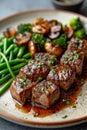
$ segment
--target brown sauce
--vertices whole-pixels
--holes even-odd
[[[39,117],[44,117],[55,113],[58,112],[63,109],[70,106],[75,107],[76,107],[76,100],[79,95],[81,90],[83,86],[83,85],[87,79],[87,61],[84,62],[84,63],[82,75],[77,77],[75,82],[71,87],[71,89],[67,92],[66,92],[62,90],[61,89],[61,94],[60,98],[56,104],[50,108],[47,109],[39,107],[40,106],[33,106],[30,104],[28,104],[22,107],[16,104],[16,107],[23,112],[26,113],[30,112],[32,110],[34,111],[33,115]]]

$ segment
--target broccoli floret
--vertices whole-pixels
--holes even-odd
[[[74,18],[70,20],[70,24],[73,28],[75,30],[79,30],[77,29],[83,28],[82,22],[81,22],[80,18]]]
[[[42,50],[44,50],[44,44],[46,41],[46,39],[43,34],[33,33],[32,37],[32,41],[33,41],[39,45]]]
[[[67,45],[67,38],[66,34],[61,34],[59,38],[53,40],[54,44],[61,46],[63,49],[66,49]]]
[[[84,29],[79,29],[81,30],[77,30],[75,33],[75,36],[81,38],[87,38],[87,35]]]
[[[28,24],[20,24],[17,28],[17,33],[22,33],[23,34],[25,32],[31,32],[32,28],[32,26],[29,22]]]

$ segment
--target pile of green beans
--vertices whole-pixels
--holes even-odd
[[[31,61],[31,57],[29,52],[27,48],[27,46],[19,46],[13,42],[14,37],[13,39],[13,37],[9,38],[2,37],[1,39],[0,37],[0,95],[2,95],[9,87],[16,76],[19,72],[20,68],[26,65],[29,61],[30,59]]]

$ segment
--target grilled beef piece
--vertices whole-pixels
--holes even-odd
[[[27,101],[31,100],[32,93],[32,89],[36,84],[36,82],[30,82],[32,81],[26,78],[21,76],[17,76],[17,77],[13,82],[10,87],[10,91],[13,98],[13,100],[14,98],[16,102],[22,105],[24,105]]]
[[[59,76],[57,71],[57,67],[59,66],[55,66],[53,67],[52,67],[47,77],[47,80],[50,81],[56,85],[59,85]]]
[[[27,65],[20,69],[20,75],[21,75],[28,78],[33,81],[37,81],[39,79],[37,78],[42,78],[43,79],[47,77],[45,76],[47,76],[49,72],[49,68],[47,64],[46,64],[42,61],[36,61],[34,60],[30,62],[29,61],[28,65]]]
[[[67,50],[63,55],[60,60],[60,64],[63,65],[68,65],[72,67],[72,69],[76,71],[76,74],[81,75],[82,71],[83,64],[84,58],[84,53],[82,52],[78,52],[74,50],[74,51]]]
[[[49,66],[58,64],[59,63],[55,55],[52,55],[48,53],[37,53],[35,56],[35,60],[39,61],[43,61],[45,63]]]
[[[87,40],[86,39],[72,38],[69,44],[68,45],[67,49],[73,51],[75,50],[79,52],[84,52],[85,58],[87,58]]]
[[[70,88],[73,83],[75,79],[75,75],[76,75],[74,70],[72,70],[70,66],[66,65],[62,65],[64,66],[61,65],[59,66],[57,66],[50,71],[47,77],[47,81],[48,80],[52,82],[57,85],[59,85],[62,89],[66,91]]]
[[[51,82],[49,81],[43,80],[43,81],[37,84],[32,90],[32,101],[47,108],[48,108],[54,104],[59,98],[60,94],[60,90],[58,86],[57,86]]]

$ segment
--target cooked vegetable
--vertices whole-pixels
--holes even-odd
[[[53,40],[53,43],[60,46],[64,49],[66,49],[67,45],[67,38],[66,34],[61,34],[59,38]]]
[[[51,27],[51,31],[49,35],[49,38],[54,39],[58,37],[59,37],[59,36],[61,33],[62,28],[61,24],[57,25]]]
[[[73,27],[74,31],[74,35],[77,37],[82,38],[87,38],[87,35],[81,20],[79,19],[81,18],[74,18],[70,21],[70,25]]]
[[[81,21],[79,17],[78,18],[74,18],[70,20],[70,24],[73,28],[74,30],[78,30],[82,28],[83,28],[82,22]]]
[[[11,44],[5,52],[4,54],[6,55],[10,54],[10,51],[14,49],[16,46],[16,44]]]
[[[51,52],[52,48],[56,45],[52,42],[46,42],[44,45],[44,47],[47,52]]]
[[[3,32],[3,35],[8,38],[14,36],[15,36],[16,32],[16,31],[14,27],[10,27],[6,29],[7,30]]]
[[[37,25],[40,24],[41,25],[44,21],[44,19],[42,18],[37,18],[33,20],[32,23],[33,25]]]
[[[18,58],[21,58],[24,52],[25,48],[25,46],[21,46],[19,49],[19,51],[17,55]]]
[[[43,26],[39,25],[36,25],[32,27],[32,32],[36,33],[45,34],[46,34],[46,30]]]
[[[65,25],[64,30],[65,35],[66,34],[68,38],[71,38],[73,36],[74,32],[73,28],[71,28],[73,27],[69,25]]]
[[[32,41],[38,44],[43,51],[44,49],[44,44],[46,40],[46,39],[43,34],[33,33],[32,37]]]
[[[17,28],[17,33],[22,33],[22,34],[26,32],[31,32],[32,28],[32,24],[28,23],[29,24],[20,24]]]
[[[31,33],[25,32],[24,34],[18,33],[20,34],[17,34],[13,41],[15,41],[13,42],[20,46],[21,45],[26,45],[31,38]]]
[[[32,41],[31,40],[28,44],[28,46],[31,56],[34,57],[36,53],[40,51],[40,47],[37,45],[39,44],[37,44]]]
[[[58,24],[58,21],[55,19],[49,21],[50,27],[54,26]]]
[[[3,51],[5,54],[7,47],[7,38],[4,38],[3,40],[4,46]]]
[[[11,76],[12,75],[8,74],[7,75],[1,78],[0,81],[0,85],[7,81],[7,80],[11,78]],[[17,75],[19,72],[19,70],[17,70],[13,72],[15,73],[13,74]]]
[[[26,59],[31,58],[31,55],[29,51],[28,53],[27,53],[22,57]]]
[[[11,69],[8,61],[4,54],[0,52],[1,57],[2,56],[6,63],[8,69],[13,79],[14,77],[15,79],[15,76],[12,71]]]
[[[16,58],[16,59],[9,61],[10,66],[13,67],[11,66],[16,65],[22,63],[28,63],[28,61],[29,60],[23,59]],[[0,65],[0,70],[5,68],[6,68],[7,64],[6,66],[6,62],[2,63]],[[0,71],[0,72],[1,72],[2,71]]]
[[[60,46],[56,45],[55,45],[51,51],[52,54],[58,57],[58,56],[62,56],[61,55],[63,51],[63,50]]]
[[[13,80],[14,79],[11,79],[1,87],[0,88],[0,95],[1,95],[8,89],[11,84]]]
[[[81,38],[87,38],[87,35],[84,29],[80,29],[75,32],[75,36]]]

